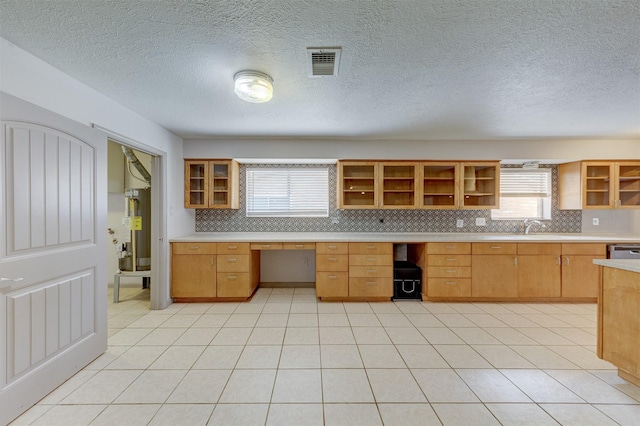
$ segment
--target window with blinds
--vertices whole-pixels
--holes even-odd
[[[512,220],[519,220],[530,219],[547,220],[551,219],[551,189],[552,173],[551,169],[526,169],[504,168],[500,170],[500,209],[491,210],[491,218],[495,220],[505,219]]]
[[[328,168],[250,168],[246,170],[246,217],[328,217],[329,207],[328,174]]]

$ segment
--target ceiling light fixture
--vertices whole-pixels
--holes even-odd
[[[259,71],[249,70],[237,72],[234,77],[235,83],[235,92],[239,98],[245,101],[255,103],[262,103],[267,102],[273,97],[273,79],[268,75]]]

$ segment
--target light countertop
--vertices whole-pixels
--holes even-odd
[[[640,259],[594,259],[593,263],[598,265],[634,272],[640,273]]]
[[[273,232],[199,232],[180,237],[172,238],[170,242],[311,242],[382,242],[405,243],[446,242],[492,242],[496,241],[505,242],[589,242],[612,243],[640,243],[640,235],[602,234],[584,234],[580,233],[564,234],[547,234],[541,233],[525,235],[521,234],[460,233],[396,233],[392,232],[382,233],[342,233],[320,232],[293,232],[287,233]]]

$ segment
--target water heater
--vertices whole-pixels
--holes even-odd
[[[120,247],[119,258],[119,271],[147,271],[151,269],[151,189],[147,188],[141,189],[129,189],[125,191],[125,214],[123,218],[123,224],[129,233],[125,243]]]

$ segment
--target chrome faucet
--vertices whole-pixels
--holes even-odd
[[[524,222],[525,227],[524,231],[524,235],[529,234],[531,227],[536,224],[538,225],[542,228],[546,228],[545,224],[538,220],[527,219]]]

